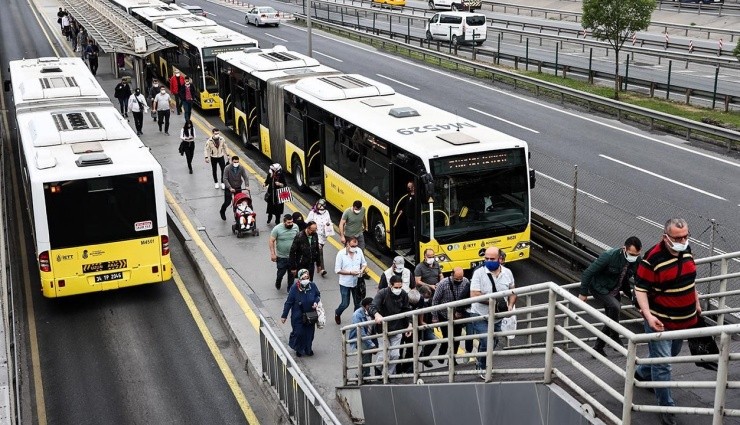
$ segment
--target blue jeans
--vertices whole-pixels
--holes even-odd
[[[470,323],[468,327],[468,335],[481,334],[487,334],[488,330],[488,319]],[[487,337],[480,337],[477,353],[486,353],[488,344]],[[477,368],[483,370],[486,368],[486,356],[478,357],[476,359]],[[494,332],[501,332],[501,320],[494,323]],[[494,344],[493,349],[496,349],[499,339],[498,337],[494,337]],[[480,317],[480,315],[476,313],[471,313],[469,317]]]
[[[191,120],[190,119],[192,108],[192,101],[183,101],[182,103],[182,107],[184,111],[184,117],[185,121]]]
[[[636,370],[637,375],[640,380],[649,381],[671,381],[671,364],[657,364],[653,365],[639,365]],[[681,350],[683,340],[657,340],[648,342],[649,354],[649,358],[668,357],[677,356]],[[660,406],[674,406],[675,403],[671,396],[671,392],[670,388],[655,388],[656,398]],[[646,320],[644,324],[645,333],[655,333],[648,325]]]
[[[357,292],[352,288],[340,285],[340,290],[341,300],[340,304],[335,311],[335,316],[340,316],[346,310],[349,305],[351,295],[354,305],[354,311],[356,311],[360,306],[361,301],[358,296]]]
[[[289,258],[277,257],[276,262],[277,267],[276,284],[277,285],[282,283],[282,280],[287,272],[288,280],[287,284],[289,289],[293,282],[293,279],[290,270]]]

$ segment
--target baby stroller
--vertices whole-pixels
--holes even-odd
[[[232,233],[236,234],[238,238],[244,237],[248,232],[255,236],[259,236],[259,231],[256,226],[256,213],[253,212],[252,205],[252,200],[249,193],[238,192],[234,196],[232,205],[235,219],[235,222],[232,226]]]

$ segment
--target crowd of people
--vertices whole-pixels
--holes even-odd
[[[93,39],[89,38],[87,31],[66,9],[60,7],[57,13],[57,22],[65,39],[72,44],[72,48],[75,52],[80,53],[80,57],[87,63],[93,75],[96,75],[98,67],[99,48]]]

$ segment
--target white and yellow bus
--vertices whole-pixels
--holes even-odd
[[[298,187],[311,189],[342,211],[359,199],[367,209],[368,230],[372,241],[416,263],[426,247],[436,252],[445,273],[458,265],[468,270],[478,266],[487,247],[496,246],[507,252],[507,262],[528,258],[530,247],[530,185],[533,181],[528,164],[528,148],[526,142],[395,92],[391,87],[359,75],[332,74],[299,78],[288,84],[279,79],[266,81],[260,96],[247,97],[244,109],[259,108],[263,112],[255,117],[261,128],[258,149],[293,173]],[[414,184],[416,197],[408,198],[407,186]],[[221,96],[235,96],[233,84],[229,93],[222,87]]]
[[[221,99],[220,117],[222,121],[239,135],[244,146],[251,145],[267,156],[271,156],[269,137],[269,119],[267,108],[268,86],[273,88],[292,83],[307,76],[338,74],[337,70],[321,64],[315,59],[297,52],[290,51],[283,46],[276,46],[271,49],[256,49],[218,54],[217,67],[219,75],[219,92]]]
[[[156,65],[161,77],[167,79],[178,69],[186,76],[190,77],[192,82],[199,94],[195,100],[195,104],[204,110],[220,110],[220,104],[216,66],[216,56],[220,53],[258,47],[258,42],[254,39],[222,26],[218,25],[212,20],[199,16],[189,14],[185,16],[172,17],[153,23],[152,28],[169,41],[175,44],[177,48],[155,52],[150,59],[152,63]],[[134,14],[138,13],[139,9],[135,9]]]
[[[167,6],[167,4],[161,1],[157,0],[110,0],[111,3],[130,14],[132,14],[133,10],[138,8],[155,7]]]
[[[22,178],[32,225],[42,292],[45,297],[58,297],[166,281],[172,278],[162,172],[161,167],[109,100],[80,58],[41,58],[10,62],[10,84],[16,109],[18,151],[21,159]]]

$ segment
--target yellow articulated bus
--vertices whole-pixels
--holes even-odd
[[[59,297],[170,280],[172,274],[162,172],[160,165],[118,112],[80,58],[41,58],[10,62],[10,83],[16,110],[17,138],[24,188],[31,220],[43,296]]]
[[[207,18],[187,13],[186,15],[171,17],[161,20],[155,20],[150,23],[151,27],[169,41],[175,44],[177,48],[160,51],[153,53],[150,59],[152,64],[156,64],[159,75],[166,79],[170,77],[176,69],[181,71],[185,76],[189,77],[199,94],[195,99],[195,104],[203,110],[219,110],[221,105],[218,93],[218,84],[216,68],[216,56],[220,53],[241,50],[258,47],[258,42],[254,39],[222,26]],[[149,9],[133,9],[133,15],[141,19]]]
[[[480,264],[486,247],[497,246],[506,252],[508,262],[528,258],[530,247],[530,186],[534,181],[528,165],[529,154],[526,142],[395,92],[391,87],[360,75],[332,73],[317,75],[305,74],[287,83],[281,78],[257,80],[244,76],[245,83],[221,87],[221,96],[243,99],[243,111],[261,111],[249,115],[249,128],[261,128],[259,138],[249,136],[249,143],[257,143],[259,150],[294,174],[298,187],[314,191],[341,211],[359,199],[366,208],[370,239],[380,248],[388,249],[416,264],[425,248],[434,249],[445,273],[458,266],[471,270]],[[220,72],[234,71],[232,60],[227,63],[219,62]],[[410,196],[409,187],[414,188],[414,196]]]

